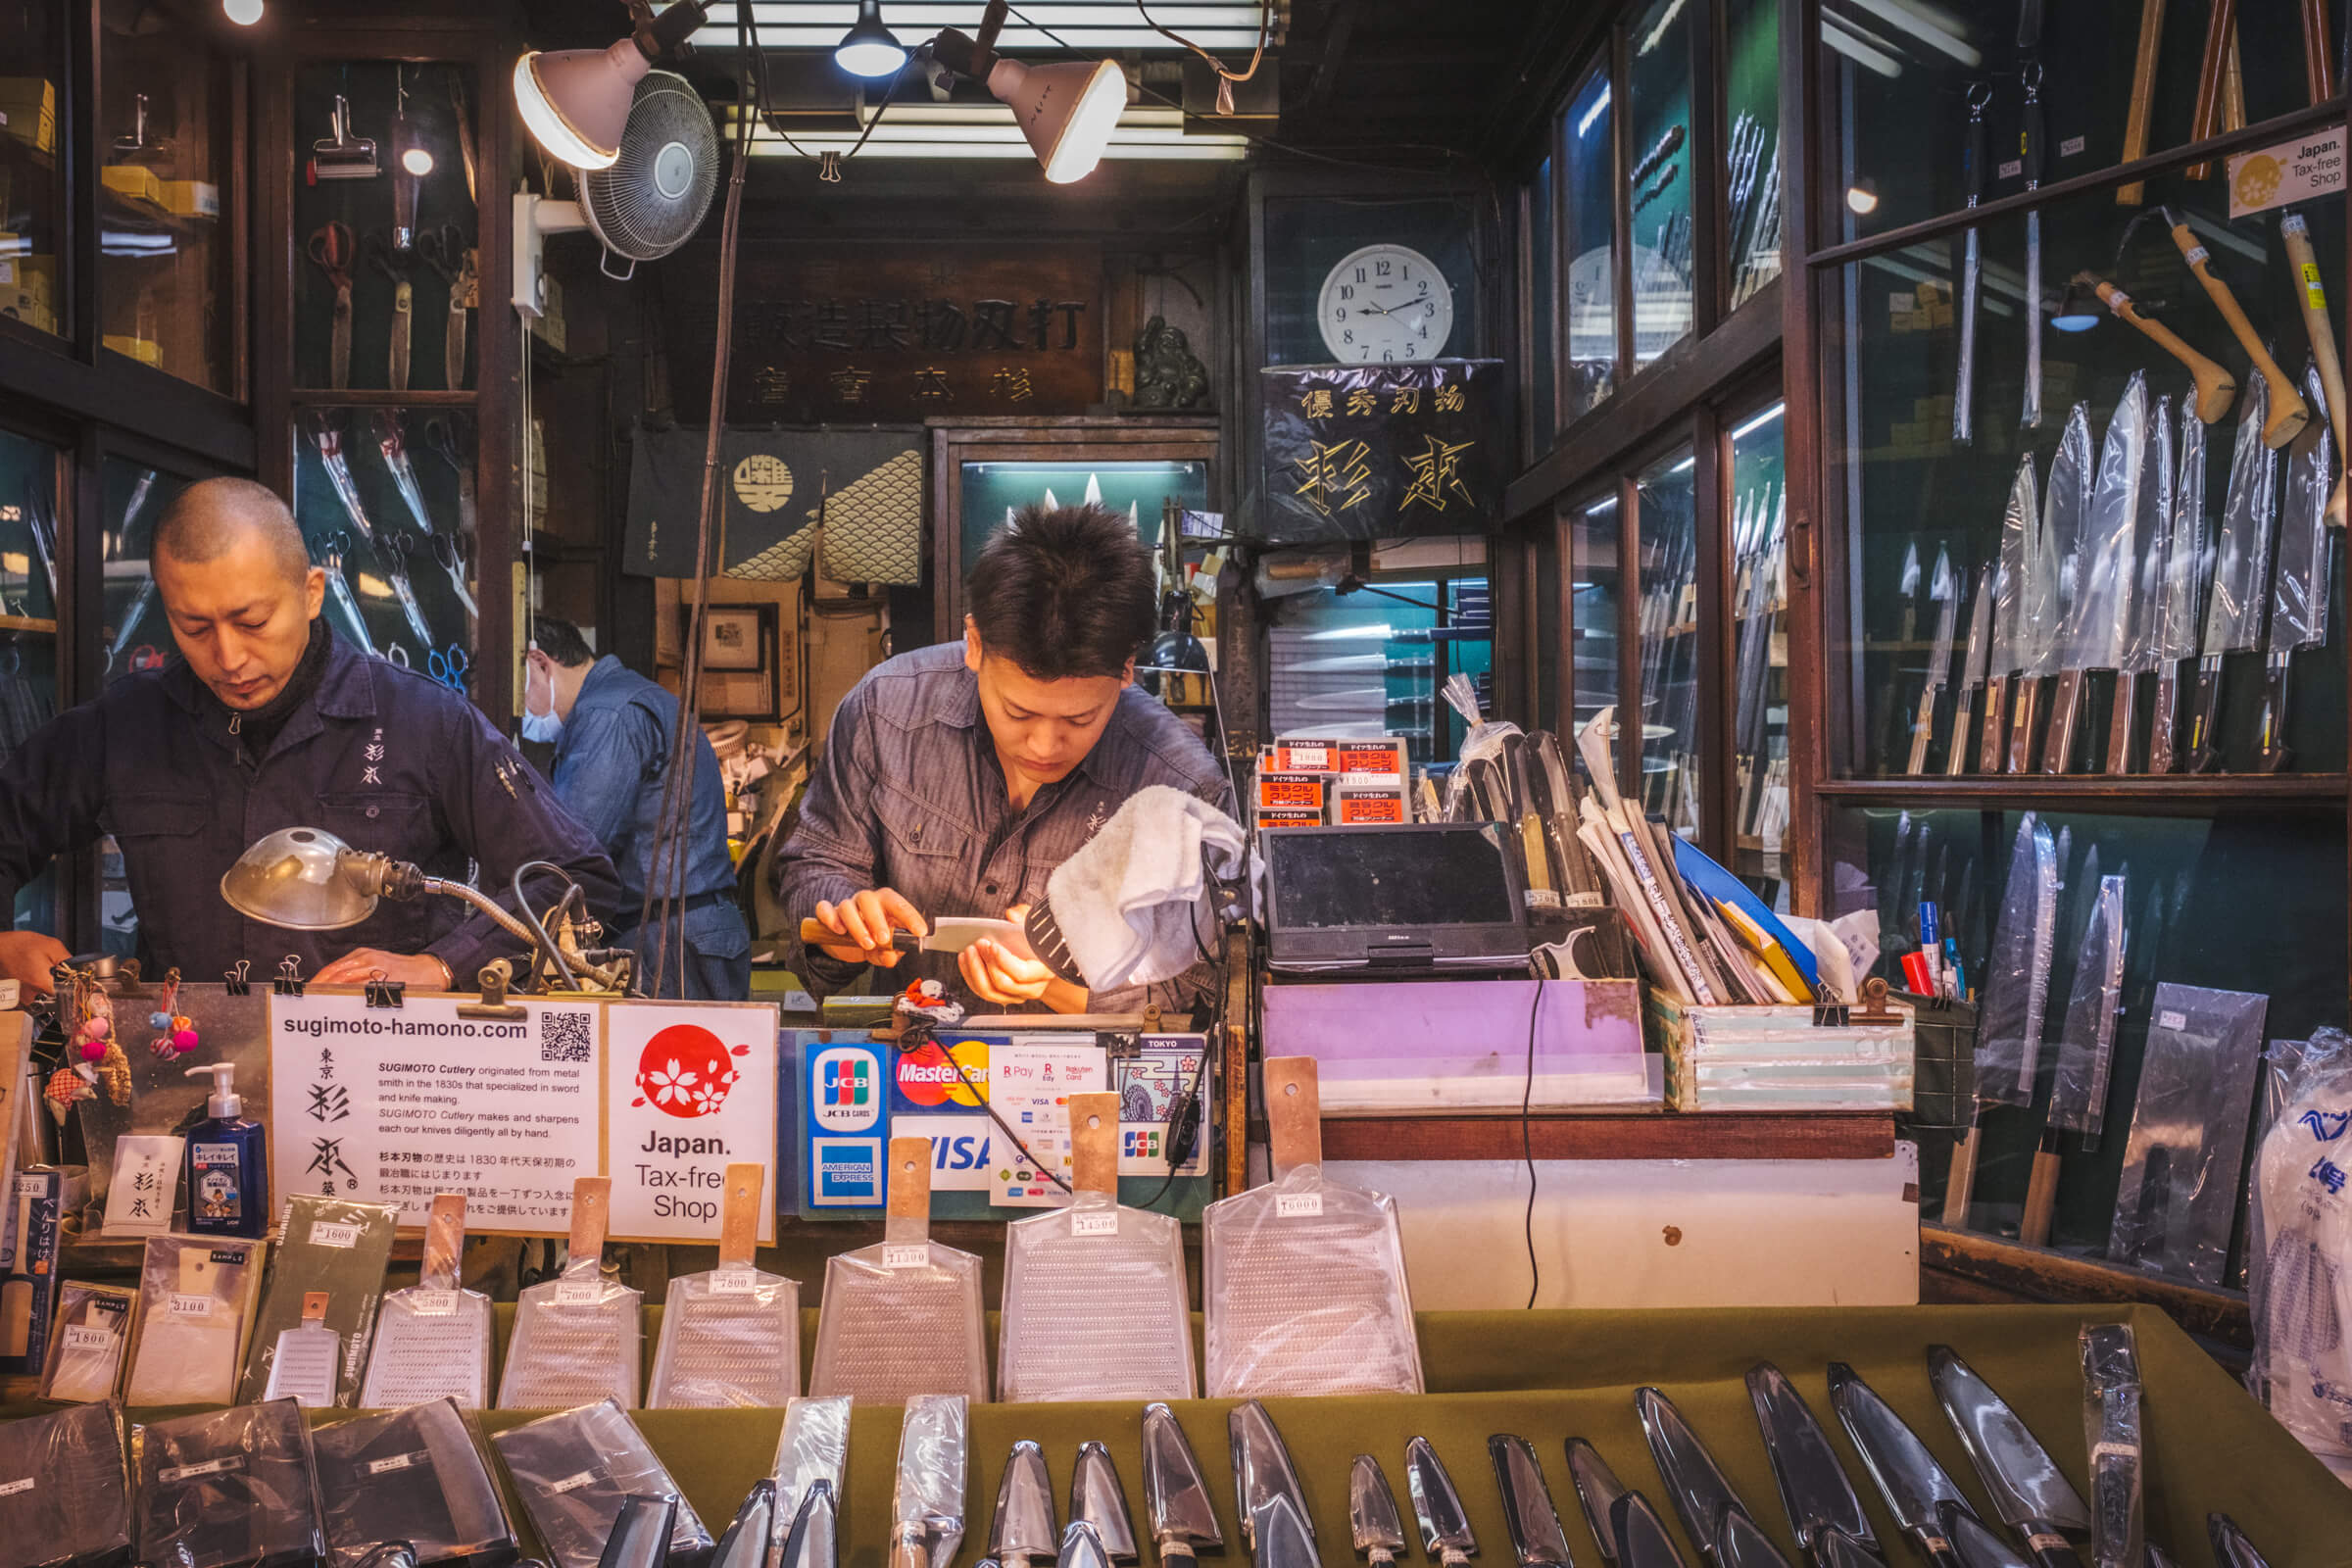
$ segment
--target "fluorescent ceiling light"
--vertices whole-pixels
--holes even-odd
[[[1009,108],[1002,105],[893,105],[875,125],[859,157],[964,159],[1015,159],[1036,157]],[[1235,134],[1186,134],[1181,110],[1132,105],[1119,118],[1101,156],[1107,159],[1133,161],[1235,161],[1249,155],[1249,139]],[[836,131],[793,131],[792,142],[810,151],[850,150],[864,132],[845,129]],[[756,124],[753,147],[754,156],[789,156],[793,151],[773,129]],[[870,122],[874,115],[869,109],[861,117]]]
[[[1595,102],[1586,110],[1580,118],[1576,126],[1576,133],[1579,139],[1589,133],[1598,117],[1608,109],[1611,100],[1609,84],[1604,80],[1600,85],[1600,93]]]
[[[1785,403],[1777,403],[1733,430],[1734,441],[1741,440],[1782,417],[1785,412]]]
[[[1011,19],[994,45],[1002,52],[1042,53],[1063,48],[1086,50],[1135,50],[1163,56],[1187,53],[1143,22],[1132,0],[1122,3],[1041,0],[1021,6],[1026,19]],[[1153,0],[1152,15],[1205,48],[1249,50],[1257,44],[1260,12],[1256,5],[1196,0]],[[841,38],[844,6],[789,0],[756,0],[751,9],[762,48],[832,50]],[[944,27],[971,25],[971,3],[900,3],[894,0],[890,14],[892,24],[906,38],[924,38]],[[709,23],[690,38],[696,47],[714,51],[736,48],[736,4],[710,6]]]
[[[1637,56],[1645,55],[1650,52],[1661,42],[1680,15],[1684,7],[1685,0],[1672,0],[1665,14],[1637,49]]]
[[[1603,514],[1616,509],[1619,504],[1619,497],[1612,495],[1583,509],[1583,515],[1590,517]]]
[[[1695,454],[1685,458],[1668,470],[1668,474],[1678,474],[1694,468],[1695,463]]]
[[[1825,16],[1822,20],[1822,39],[1825,45],[1864,68],[1889,79],[1900,76],[1900,65],[1894,59],[1871,47]]]
[[[1848,0],[1856,8],[1875,16],[1951,58],[1965,68],[1975,70],[1982,62],[1982,53],[1923,10],[1905,0]]]

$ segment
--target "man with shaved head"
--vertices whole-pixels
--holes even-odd
[[[462,693],[359,652],[331,634],[320,614],[326,584],[282,500],[258,482],[223,477],[189,486],[157,520],[152,574],[180,661],[114,681],[100,698],[60,715],[0,763],[0,908],[55,858],[111,834],[120,848],[151,974],[175,966],[190,980],[212,980],[246,960],[266,974],[289,952],[320,983],[358,984],[377,975],[431,990],[470,984],[484,963],[516,948],[496,923],[451,900],[385,901],[360,924],[328,932],[285,930],[243,918],[220,898],[220,879],[250,844],[282,828],[308,825],[459,882],[477,870],[480,889],[507,904],[514,870],[534,859],[557,863],[584,888],[591,909],[610,924],[617,911],[618,884],[606,854]],[[51,933],[0,931],[0,973],[46,992],[50,967],[69,954]],[[553,879],[532,889],[536,904],[553,896]]]

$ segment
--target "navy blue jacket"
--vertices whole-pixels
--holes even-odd
[[[229,728],[231,717],[182,662],[123,678],[36,732],[0,765],[0,910],[56,857],[112,833],[119,847],[153,974],[176,965],[189,980],[214,981],[244,958],[263,980],[291,953],[309,974],[356,947],[439,956],[464,988],[490,958],[520,951],[490,919],[448,898],[382,903],[366,922],[328,933],[285,930],[237,916],[220,895],[220,879],[250,843],[283,827],[320,827],[358,848],[416,862],[431,876],[465,881],[477,861],[477,886],[505,905],[514,868],[535,858],[558,863],[583,887],[592,910],[611,925],[619,896],[610,859],[509,743],[462,694],[356,651],[333,637],[317,692],[292,712],[258,765]],[[535,906],[545,907],[559,886],[542,873],[524,884]]]

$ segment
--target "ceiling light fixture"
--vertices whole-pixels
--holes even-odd
[[[577,169],[610,169],[616,161],[636,83],[646,75],[654,63],[707,21],[707,7],[702,0],[679,0],[656,17],[647,9],[639,9],[637,30],[607,48],[525,53],[516,61],[513,80],[517,109],[530,132],[551,155]]]
[[[908,53],[882,20],[879,0],[859,0],[857,20],[834,50],[834,60],[846,73],[864,77],[886,77],[895,74],[905,64]]]
[[[2087,332],[2099,324],[2103,313],[2089,279],[2082,275],[2079,275],[2068,284],[2058,309],[2051,315],[2050,325],[2057,330],[2072,333]]]
[[[264,14],[264,0],[223,0],[223,12],[230,22],[241,26],[251,26],[259,23]]]
[[[1881,200],[1873,179],[1865,176],[1854,181],[1849,187],[1845,195],[1845,202],[1850,211],[1859,216],[1868,216],[1876,211]]]
[[[1008,15],[1007,0],[990,0],[976,39],[952,28],[943,30],[932,46],[937,59],[956,74],[984,81],[992,95],[1008,106],[1050,182],[1068,183],[1084,177],[1096,168],[1127,104],[1127,81],[1116,61],[1076,62],[1033,67],[997,56],[994,46]]]

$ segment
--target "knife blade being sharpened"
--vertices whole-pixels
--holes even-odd
[[[1938,1516],[1937,1507],[1947,1501],[1969,1506],[1963,1494],[1917,1436],[1849,1364],[1832,1361],[1828,1372],[1832,1402],[1889,1509],[1922,1557],[1936,1568],[1963,1568]]]
[[[1476,1541],[1460,1498],[1442,1461],[1426,1439],[1416,1436],[1408,1441],[1406,1451],[1408,1486],[1420,1529],[1425,1555],[1453,1568],[1457,1568],[1478,1552]]]
[[[906,930],[893,930],[892,947],[899,952],[960,953],[983,938],[1018,944],[1025,941],[1020,924],[1001,918],[945,916],[932,921],[929,933],[921,936]],[[804,946],[844,945],[850,940],[811,917],[801,920],[800,938]]]

